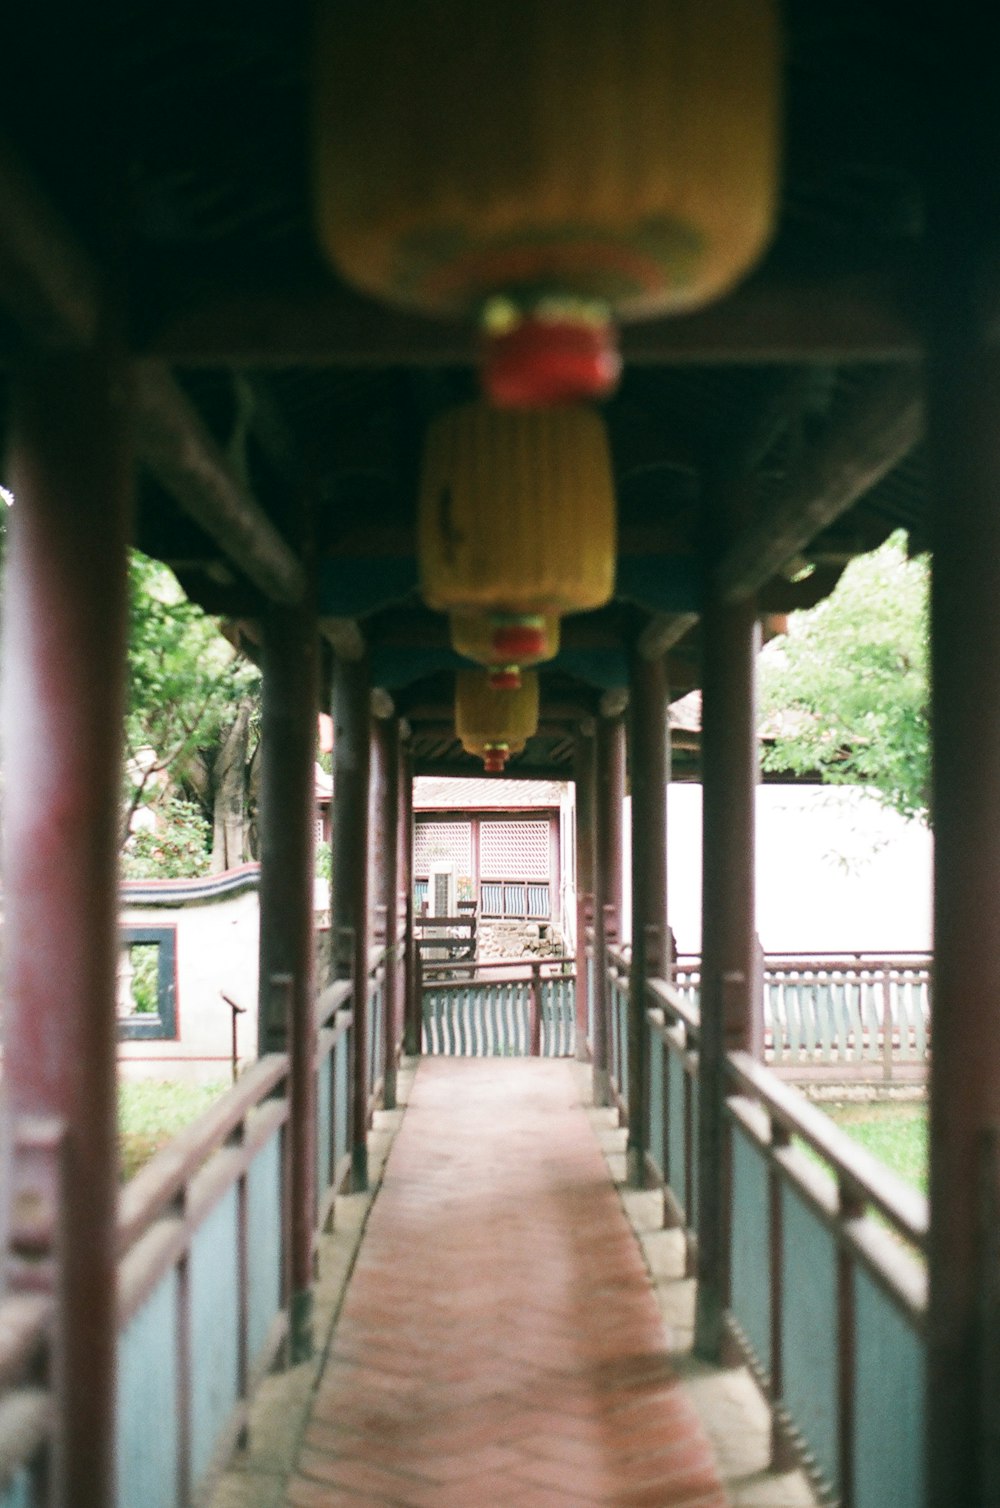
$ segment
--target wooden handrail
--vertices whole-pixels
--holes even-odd
[[[919,967],[932,965],[933,953],[920,950],[900,950],[891,952],[776,952],[763,954],[765,967],[786,965],[797,968],[852,967],[866,969],[888,966]],[[701,953],[683,952],[676,955],[676,966],[685,971],[701,967]]]
[[[575,972],[553,975],[536,975],[534,970],[530,969],[524,973],[499,978],[493,977],[482,978],[472,977],[460,980],[446,979],[424,980],[425,988],[431,988],[434,992],[449,991],[460,991],[478,987],[494,988],[510,985],[531,985],[534,978],[538,977],[541,983],[568,981],[575,982]]]
[[[678,991],[665,980],[654,978],[647,981],[647,994],[664,1013],[667,1018],[682,1023],[693,1039],[697,1040],[700,1033],[700,1014],[697,1008],[688,1003]]]
[[[760,1103],[771,1119],[808,1144],[834,1171],[838,1181],[856,1197],[875,1208],[912,1243],[923,1250],[926,1246],[928,1226],[928,1200],[850,1138],[817,1106],[744,1051],[727,1054],[727,1071],[738,1089]]]
[[[554,956],[546,957],[530,956],[525,958],[488,960],[423,960],[424,977],[439,970],[451,975],[458,971],[478,972],[503,969],[524,968],[530,969],[536,965],[564,970],[568,967],[569,971],[565,977],[575,974],[575,960],[568,956]]]
[[[264,1102],[289,1074],[288,1054],[268,1054],[250,1068],[237,1083],[190,1125],[181,1131],[139,1171],[123,1189],[119,1201],[117,1224],[117,1243],[120,1256],[125,1254],[169,1207],[193,1175],[211,1154],[222,1148],[228,1138],[252,1110]]]
[[[336,1013],[344,1009],[351,1000],[353,990],[351,980],[337,980],[332,983],[318,996],[316,1004],[315,1022],[318,1029],[325,1027]]]

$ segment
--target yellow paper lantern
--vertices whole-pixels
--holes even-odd
[[[490,686],[488,673],[481,670],[463,670],[456,673],[455,704],[455,724],[457,737],[469,751],[487,755],[492,752],[505,758],[516,744],[522,745],[537,730],[539,709],[539,686],[537,672],[525,671],[519,687],[497,691]]]
[[[417,520],[421,587],[427,604],[437,610],[467,614],[551,615],[594,609],[605,604],[613,593],[616,545],[615,504],[610,454],[604,422],[596,412],[580,406],[536,410],[497,410],[484,403],[473,403],[445,412],[430,427],[426,441]]]
[[[457,653],[488,668],[491,686],[495,689],[513,688],[519,684],[522,668],[549,661],[558,653],[560,640],[560,619],[554,615],[544,616],[468,615],[455,613],[450,618],[451,645]]]
[[[609,320],[695,309],[728,290],[756,261],[769,239],[776,201],[781,48],[774,0],[367,0],[347,6],[320,0],[314,76],[316,214],[321,242],[338,270],[361,290],[397,305],[431,314],[480,318],[495,337],[492,392],[501,401],[536,403],[607,390],[618,368],[608,337]]]

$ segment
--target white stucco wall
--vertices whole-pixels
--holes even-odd
[[[176,1038],[128,1040],[118,1042],[119,1073],[128,1078],[180,1078],[203,1081],[229,1078],[231,1057],[231,1010],[219,996],[223,990],[246,1009],[238,1018],[238,1047],[241,1060],[256,1056],[259,908],[256,888],[213,900],[184,905],[124,906],[121,913],[122,926],[176,928]]]
[[[770,953],[798,951],[923,951],[931,947],[931,885],[932,837],[924,826],[903,820],[857,788],[846,787],[768,784],[758,787],[756,875],[758,930],[763,948]],[[700,950],[701,826],[701,786],[677,783],[670,787],[668,801],[668,862],[669,913],[680,953]],[[629,865],[625,863],[625,935],[631,932]],[[630,840],[630,800],[625,800],[625,854]]]

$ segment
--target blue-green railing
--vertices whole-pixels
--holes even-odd
[[[925,1078],[930,1046],[930,957],[925,954],[801,954],[763,956],[763,994],[765,1061],[789,1081],[902,1082]],[[694,955],[680,955],[674,969],[674,988],[687,1003],[697,1006],[700,983],[700,960]]]
[[[778,1444],[792,1448],[827,1492],[862,1508],[917,1508],[923,1501],[924,1333],[926,1302],[927,1201],[849,1139],[817,1108],[768,1068],[742,1052],[727,1055],[726,1145],[728,1199],[729,1333],[757,1376],[772,1406]],[[667,1212],[696,1238],[697,1010],[682,994],[658,980],[650,983],[648,1021],[650,1085],[649,1159],[666,1188]]]
[[[119,1341],[116,1419],[117,1501],[120,1508],[173,1508],[199,1499],[246,1429],[250,1402],[258,1383],[282,1353],[288,1330],[287,1238],[289,1059],[283,1052],[261,1058],[193,1124],[180,1133],[123,1188],[118,1208]],[[51,1331],[57,1315],[52,1299],[22,1293],[0,1302],[0,1508],[40,1508],[48,1499],[57,1402],[37,1381],[50,1371]],[[352,1042],[351,985],[333,984],[316,1003],[317,1229],[325,1223],[348,1166],[348,1107]]]
[[[562,959],[529,961],[524,964],[509,961],[468,965],[424,963],[422,972],[423,1052],[430,1055],[491,1056],[573,1056],[575,1049],[575,970]]]

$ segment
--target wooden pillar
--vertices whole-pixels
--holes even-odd
[[[588,981],[588,955],[587,930],[594,925],[595,908],[594,890],[595,802],[596,776],[595,725],[589,720],[577,728],[574,739],[576,890],[576,1058],[581,1061],[588,1061],[592,1051],[588,1043],[589,1021],[587,985]]]
[[[405,895],[406,930],[404,959],[405,963],[403,1046],[404,1053],[409,1056],[419,1055],[421,1048],[422,1022],[422,1002],[418,979],[414,895],[413,857],[414,841],[412,760],[407,750],[400,761],[399,846],[402,879],[401,888]]]
[[[272,606],[262,620],[261,843],[258,1051],[288,1051],[290,1058],[288,1261],[291,1290],[289,1352],[293,1364],[312,1355],[312,1282],[314,1274],[315,1178],[315,959],[314,954],[315,790],[318,690],[318,645],[315,609],[311,603],[299,608]]]
[[[608,975],[608,948],[619,942],[622,901],[622,853],[625,764],[625,731],[622,717],[602,717],[597,720],[595,747],[594,952],[595,1005],[592,1049],[595,1105],[605,1106],[611,1103],[609,1071],[609,1035],[611,1002]]]
[[[649,978],[664,975],[668,969],[666,833],[669,756],[667,677],[664,658],[648,660],[635,650],[630,663],[629,748],[631,778],[632,930],[628,1038],[629,1082],[629,1123],[626,1162],[629,1182],[636,1188],[645,1185],[649,1110],[648,1045],[646,985]]]
[[[332,710],[334,728],[331,881],[331,939],[335,977],[353,980],[353,1043],[350,1128],[352,1189],[356,1192],[368,1189],[367,1143],[369,1058],[368,1023],[368,806],[370,763],[370,677],[367,659],[348,660],[337,657],[334,668]]]
[[[1000,357],[983,299],[984,289],[995,287],[994,264],[983,245],[984,229],[998,225],[994,163],[998,131],[993,95],[980,97],[974,69],[958,81],[969,97],[948,102],[956,117],[945,121],[931,231],[934,271],[928,356],[927,433],[932,493],[932,598],[931,603],[934,872],[933,1048],[930,1073],[930,1205],[927,1420],[927,1503],[934,1508],[957,1503],[995,1503],[1000,1493],[1000,1405],[994,1377],[1000,1345],[996,1266],[999,1169],[995,1151],[1000,1105],[1000,699]],[[989,57],[993,44],[981,35],[982,57]],[[985,109],[988,119],[968,118]]]
[[[755,662],[760,640],[754,599],[727,606],[709,589],[703,620],[702,764],[703,802],[702,963],[700,1003],[698,1166],[698,1283],[695,1348],[702,1357],[717,1359],[721,1350],[723,1313],[728,1300],[728,1254],[725,1248],[726,1150],[723,1110],[726,1052],[739,1049],[760,1053],[762,1046],[762,1008],[755,926],[754,856],[757,761],[755,702]]]
[[[57,1508],[111,1508],[116,1501],[114,1451],[117,1320],[116,977],[118,954],[117,894],[131,477],[126,431],[124,372],[99,354],[59,354],[27,368],[13,384],[8,479],[16,500],[7,515],[7,555],[3,590],[4,958],[4,1090],[12,1149],[8,1286],[12,1291],[42,1288],[54,1295],[55,1478],[48,1499]]]
[[[398,820],[400,744],[398,718],[392,717],[375,721],[373,751],[377,747],[380,773],[377,792],[378,804],[378,835],[374,847],[378,854],[376,902],[384,909],[385,923],[384,1020],[383,1105],[388,1110],[396,1107],[396,1088],[399,1006],[398,937],[399,824]]]

